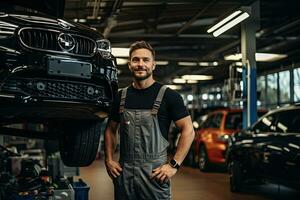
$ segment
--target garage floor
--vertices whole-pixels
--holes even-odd
[[[245,200],[282,199],[300,199],[300,195],[299,192],[281,186],[279,190],[277,185],[267,184],[269,185],[255,186],[250,186],[243,192],[238,194],[234,194],[229,191],[228,175],[226,173],[219,171],[220,172],[202,173],[199,169],[187,167],[182,167],[172,180],[173,200]],[[80,176],[90,187],[89,196],[89,200],[113,200],[113,186],[109,177],[106,172],[103,160],[96,160],[91,166],[80,169]]]

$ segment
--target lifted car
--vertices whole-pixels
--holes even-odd
[[[108,115],[113,99],[118,89],[116,61],[111,52],[110,43],[99,32],[80,24],[66,21],[61,18],[64,8],[64,1],[36,0],[3,0],[0,4],[0,124],[0,134],[12,134],[22,136],[49,139],[58,139],[60,144],[60,151],[62,159],[67,166],[85,166],[90,164],[95,158],[100,137],[101,122]],[[12,129],[11,124],[37,123],[42,125],[42,131]]]

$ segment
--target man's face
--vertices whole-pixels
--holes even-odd
[[[155,62],[151,52],[147,49],[136,49],[138,50],[134,50],[131,55],[131,58],[128,64],[130,70],[133,75],[134,78],[139,81],[144,80],[152,76],[153,71],[155,68]]]

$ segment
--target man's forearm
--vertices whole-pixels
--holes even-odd
[[[174,156],[174,159],[179,163],[177,164],[181,164],[186,156],[194,139],[195,134],[193,129],[188,129],[190,130],[183,130],[179,139],[176,152]]]
[[[176,121],[175,124],[181,131],[181,135],[179,139],[176,152],[174,156],[174,158],[180,166],[187,154],[192,143],[194,139],[195,134],[194,131],[191,118],[192,117],[188,116],[186,117]]]
[[[104,138],[105,136],[105,159],[108,160],[112,160],[113,158],[114,152],[116,148],[117,140],[117,131],[113,124],[108,124],[108,127],[106,128]]]

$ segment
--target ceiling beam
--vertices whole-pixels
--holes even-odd
[[[176,34],[178,35],[182,33],[185,29],[189,28],[194,21],[195,21],[204,13],[213,5],[214,5],[217,0],[214,0],[212,1],[206,6],[202,9],[187,22],[178,30]]]

